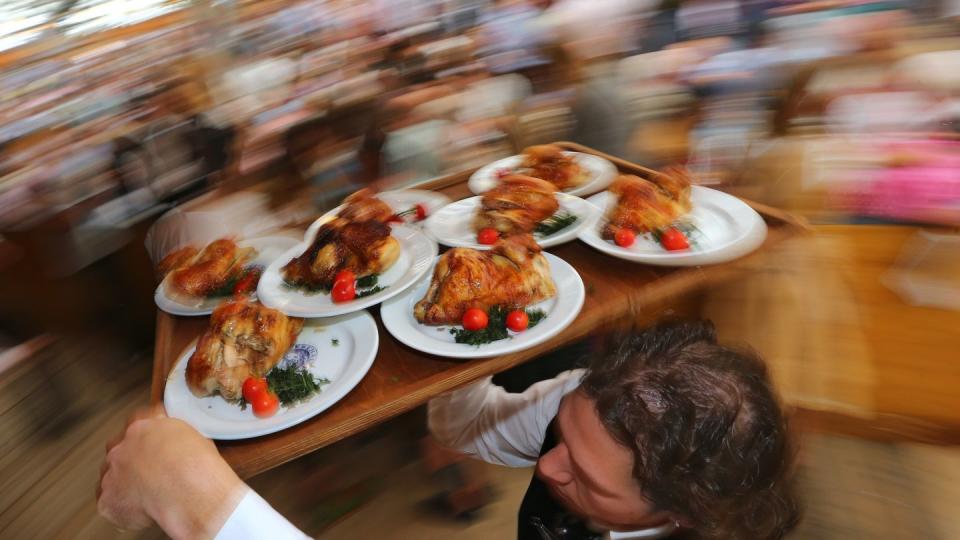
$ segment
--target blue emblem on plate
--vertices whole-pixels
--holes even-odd
[[[285,368],[293,367],[300,368],[304,368],[316,358],[318,351],[314,345],[298,343],[290,350],[286,353],[280,364]]]

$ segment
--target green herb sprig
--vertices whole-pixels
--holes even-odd
[[[356,281],[356,289],[365,289],[373,287],[378,284],[378,274],[370,274],[370,275],[359,278]]]
[[[290,290],[298,290],[303,292],[306,294],[315,294],[320,293],[329,294],[332,288],[322,284],[296,283],[290,281],[284,280],[282,284],[283,288]]]
[[[386,287],[377,286],[379,274],[372,274],[356,279],[356,298],[367,296],[385,290]],[[312,294],[321,293],[328,294],[332,291],[332,287],[320,284],[295,283],[283,280],[283,288],[290,290],[299,290],[307,294]]]
[[[234,290],[239,282],[244,279],[253,272],[260,272],[260,267],[253,265],[245,268],[239,272],[237,272],[220,286],[206,295],[207,298],[217,298],[231,296],[233,295]]]
[[[456,342],[467,344],[477,347],[481,345],[505,339],[511,338],[506,326],[506,318],[511,310],[497,305],[488,312],[488,325],[480,330],[473,331],[462,328],[452,328],[448,330],[454,337]],[[537,309],[535,310],[526,310],[528,317],[528,329],[534,327],[547,316],[544,311]]]
[[[294,366],[283,368],[276,366],[265,376],[270,390],[276,394],[283,405],[288,406],[299,403],[308,399],[320,391],[322,386],[331,383],[327,378],[315,378],[307,369]]]
[[[375,287],[368,289],[357,291],[356,296],[358,298],[360,298],[374,294],[385,290],[385,287],[379,286],[375,286]]]
[[[556,233],[571,226],[580,219],[577,215],[567,212],[560,212],[540,222],[535,228],[534,232],[541,237],[548,236]]]

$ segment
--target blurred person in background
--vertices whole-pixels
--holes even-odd
[[[791,482],[792,452],[785,420],[761,358],[718,345],[712,325],[703,322],[662,325],[621,338],[610,350],[593,358],[591,369],[570,371],[536,384],[521,394],[510,394],[484,380],[431,401],[428,415],[431,431],[441,441],[489,462],[510,466],[536,466],[536,472],[519,511],[518,538],[526,540],[662,537],[675,535],[695,538],[760,540],[781,538],[797,523],[798,511]],[[109,444],[97,492],[99,512],[122,528],[143,528],[155,521],[172,537],[261,538],[290,539],[306,537],[238,478],[210,442],[185,423],[154,412],[134,417],[121,437]]]
[[[380,124],[386,122],[390,112],[348,108],[328,112],[324,116],[296,125],[287,133],[285,145],[287,157],[295,172],[293,184],[277,184],[277,197],[288,200],[309,194],[318,211],[324,211],[337,205],[349,194],[380,178],[382,166],[380,162],[380,156],[383,139]]]
[[[542,65],[548,61],[541,52],[543,45],[543,37],[536,22],[541,12],[526,0],[497,0],[483,13],[478,22],[477,37],[478,42],[477,55],[487,63],[492,73],[500,74],[523,70]]]
[[[440,13],[442,6],[440,0],[372,0],[371,5],[375,29],[383,33],[388,33],[413,27],[417,25],[434,21]]]
[[[558,0],[551,3],[543,12],[538,21],[541,30],[551,42],[561,44],[568,48],[571,54],[583,62],[617,57],[636,50],[642,20],[657,4],[651,0]]]

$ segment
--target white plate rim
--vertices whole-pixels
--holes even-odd
[[[379,350],[379,334],[375,320],[366,310],[317,321],[325,327],[340,324],[350,325],[355,323],[358,327],[352,331],[358,348],[353,357],[348,362],[345,379],[339,379],[340,384],[333,390],[328,392],[326,387],[308,401],[295,406],[296,413],[272,418],[283,419],[278,422],[272,422],[268,419],[256,420],[264,427],[241,431],[223,431],[211,430],[205,422],[198,425],[194,420],[194,414],[184,418],[179,402],[173,401],[172,390],[178,376],[182,389],[187,395],[187,399],[197,399],[186,386],[183,375],[186,364],[196,347],[197,339],[193,340],[181,353],[167,377],[164,392],[164,404],[168,414],[187,422],[205,436],[217,440],[238,440],[259,437],[287,429],[310,419],[327,410],[348,395],[363,379],[372,367]]]
[[[308,307],[290,305],[291,292],[285,290],[280,286],[270,289],[275,274],[280,281],[279,274],[280,268],[309,247],[309,242],[301,242],[285,252],[267,266],[259,283],[257,293],[261,303],[288,315],[307,318],[331,317],[361,310],[371,307],[401,293],[408,288],[416,284],[429,269],[438,252],[438,247],[435,241],[419,229],[403,225],[393,224],[391,234],[401,243],[401,250],[411,251],[416,250],[422,252],[410,261],[410,266],[399,279],[383,291],[340,304],[330,304],[329,307],[312,305],[308,300],[304,300]]]
[[[529,340],[515,338],[495,342],[479,347],[463,344],[444,342],[429,339],[413,326],[412,312],[407,313],[424,292],[419,289],[427,287],[432,274],[433,264],[428,275],[414,287],[384,303],[381,309],[381,319],[387,331],[396,339],[405,345],[419,351],[441,357],[465,359],[488,358],[518,352],[536,346],[553,338],[572,324],[580,314],[585,300],[585,288],[581,277],[574,267],[558,256],[544,252],[551,268],[551,276],[557,281],[556,273],[561,273],[564,281],[572,279],[565,289],[557,282],[557,304],[552,313],[557,312],[562,300],[566,309],[553,318],[549,317],[541,324],[551,321],[544,332]],[[542,327],[539,325],[530,331],[535,331]]]
[[[593,224],[580,230],[579,238],[587,244],[601,252],[625,260],[659,266],[696,266],[721,263],[733,260],[751,253],[763,243],[767,234],[767,227],[765,221],[754,209],[738,198],[724,192],[701,186],[692,186],[694,198],[707,197],[722,201],[724,205],[739,210],[736,217],[744,226],[744,232],[736,238],[719,245],[703,250],[694,251],[670,252],[665,250],[661,253],[635,252],[612,244],[601,237],[597,229],[605,216],[611,195],[608,191],[601,192],[587,199],[601,211]]]
[[[618,170],[614,164],[605,158],[592,154],[565,150],[563,154],[572,155],[578,160],[586,160],[594,162],[600,171],[596,177],[575,188],[560,192],[567,194],[582,197],[605,189],[614,181],[618,174]],[[495,185],[496,180],[493,176],[497,169],[515,166],[514,162],[522,159],[522,155],[518,154],[497,160],[478,169],[471,175],[468,181],[468,187],[473,194],[481,195],[490,189]]]
[[[185,305],[166,295],[165,283],[170,274],[167,275],[155,289],[154,300],[157,307],[167,313],[178,316],[201,316],[211,314],[216,306],[206,307],[196,307]],[[253,247],[259,250],[258,245],[264,245],[268,243],[275,243],[290,244],[283,250],[285,251],[298,243],[298,239],[288,236],[273,235],[246,239],[238,241],[238,245],[242,247]],[[254,294],[251,298],[256,299],[258,295]],[[225,297],[221,301],[229,299]]]
[[[543,248],[554,247],[575,240],[583,228],[595,220],[600,211],[595,205],[582,198],[557,191],[556,195],[561,205],[561,209],[567,208],[577,214],[580,219],[576,224],[564,230],[544,238],[533,235],[534,241]],[[477,242],[465,242],[449,236],[440,231],[440,227],[434,217],[446,209],[455,205],[465,205],[465,210],[470,210],[469,217],[464,219],[473,219],[476,210],[479,206],[482,195],[471,197],[451,202],[426,219],[424,227],[425,232],[441,244],[450,247],[464,247],[481,250],[490,250],[492,246],[481,244]],[[578,207],[578,209],[573,209],[569,207]]]

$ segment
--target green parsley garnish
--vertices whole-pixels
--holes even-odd
[[[241,272],[229,279],[216,289],[207,294],[207,298],[215,298],[224,297],[232,295],[233,290],[243,273]]]
[[[266,377],[270,390],[276,394],[283,405],[288,406],[304,401],[320,391],[322,386],[331,382],[324,378],[315,378],[307,369],[292,366],[287,368],[275,367],[269,372]]]
[[[283,368],[276,366],[265,376],[270,390],[276,395],[283,406],[290,406],[304,401],[321,391],[321,387],[330,383],[330,379],[322,378],[315,378],[306,368],[294,366]],[[238,402],[241,410],[246,410],[248,403],[245,398],[241,396]]]
[[[540,236],[549,236],[569,227],[580,219],[577,215],[567,212],[561,212],[554,215],[537,224],[534,232]]]
[[[299,290],[307,294],[312,294],[321,293],[328,294],[331,290],[331,288],[321,284],[295,283],[285,280],[284,279],[282,286],[288,290]]]
[[[546,318],[547,314],[542,310],[538,309],[536,310],[527,310],[526,312],[528,316],[528,328],[531,328],[535,326],[544,319]]]
[[[365,289],[373,287],[377,285],[378,281],[378,274],[373,274],[356,279],[356,289]]]
[[[376,273],[357,279],[355,283],[356,289],[356,297],[358,298],[370,295],[385,289],[385,287],[377,286],[379,276]],[[314,285],[306,283],[295,283],[285,280],[283,280],[283,287],[288,290],[299,290],[307,294],[314,294],[318,293],[329,294],[333,288],[320,284]]]
[[[473,331],[462,328],[453,328],[449,329],[450,334],[454,335],[456,342],[472,345],[478,347],[484,344],[506,339],[511,337],[506,326],[506,318],[511,310],[497,305],[488,312],[488,326],[480,330]],[[546,318],[546,313],[541,310],[526,310],[528,317],[528,330]]]
[[[359,298],[371,295],[379,292],[385,290],[385,287],[375,286],[375,287],[357,292],[355,297]]]
[[[339,339],[335,338],[334,337],[331,341],[332,346],[339,346]]]

